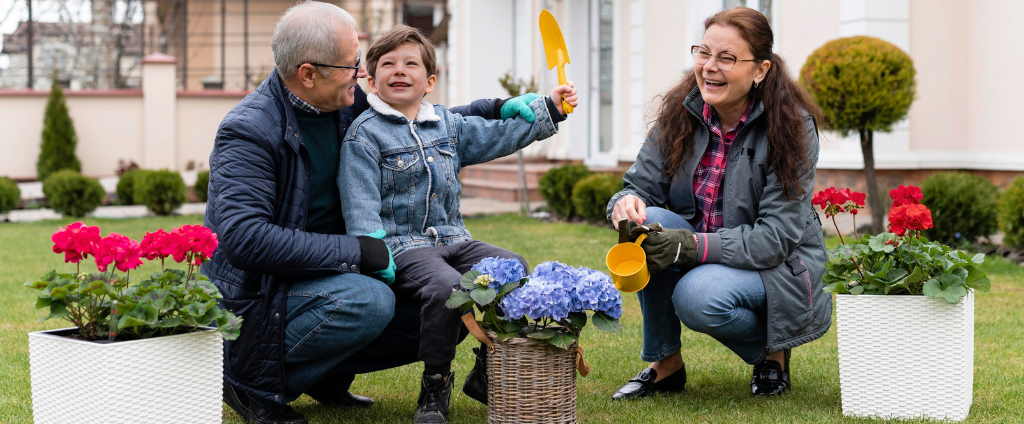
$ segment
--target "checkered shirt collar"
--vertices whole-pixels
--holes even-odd
[[[319,114],[323,113],[321,110],[313,106],[300,98],[293,93],[286,87],[282,83],[282,87],[284,87],[288,95],[288,98],[292,106],[302,111],[314,114]]]

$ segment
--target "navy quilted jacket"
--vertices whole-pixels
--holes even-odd
[[[240,338],[225,343],[224,377],[230,383],[246,391],[270,408],[280,404],[285,382],[284,357],[286,298],[291,279],[349,272],[342,264],[360,264],[360,248],[355,236],[304,233],[309,187],[310,161],[284,87],[275,69],[261,85],[241,101],[226,115],[219,128],[209,162],[211,170],[204,224],[219,236],[219,245],[211,260],[202,265],[202,272],[216,284],[224,296],[222,306],[243,318]],[[357,85],[354,106],[336,111],[339,145],[353,119],[368,108],[365,94]],[[494,119],[501,101],[477,100],[470,105],[452,109],[460,113]]]

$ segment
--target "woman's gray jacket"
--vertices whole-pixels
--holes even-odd
[[[820,221],[811,203],[819,148],[815,122],[808,113],[803,120],[808,135],[807,150],[809,167],[799,179],[804,194],[794,201],[784,198],[781,185],[769,162],[767,123],[762,102],[758,99],[745,124],[740,130],[730,148],[724,180],[724,226],[716,232],[722,239],[722,264],[739,269],[758,270],[766,289],[768,309],[767,351],[775,352],[813,341],[826,333],[831,324],[832,301],[830,295],[823,292],[821,280],[827,258]],[[656,130],[649,135],[634,164],[623,177],[624,189],[612,197],[606,210],[609,220],[615,204],[625,195],[636,195],[648,206],[664,207],[691,221],[697,211],[693,190],[693,175],[710,140],[710,131],[706,125],[699,125],[694,134],[694,154],[678,170],[677,177],[673,182],[663,170],[663,157],[656,142]],[[702,114],[704,102],[698,90],[694,89],[685,99],[685,108],[703,124]]]

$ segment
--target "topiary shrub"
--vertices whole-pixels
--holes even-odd
[[[169,215],[185,201],[185,184],[179,173],[168,170],[146,170],[136,175],[134,201],[138,204],[145,204],[149,210],[158,215]]]
[[[49,175],[61,170],[68,169],[77,172],[81,172],[81,164],[75,153],[77,138],[75,130],[66,105],[62,88],[54,78],[45,112],[40,153],[37,162],[37,180],[45,182]]]
[[[987,236],[995,232],[997,224],[997,207],[998,191],[995,185],[986,178],[962,172],[935,173],[924,180],[921,186],[923,197],[922,203],[931,210],[934,227],[925,231],[925,235],[930,239],[949,244],[973,243],[979,236]]]
[[[20,201],[20,191],[15,181],[7,177],[0,177],[0,214],[6,213],[16,208]]]
[[[50,175],[43,183],[44,196],[48,199],[53,210],[66,216],[75,217],[82,217],[96,209],[102,202],[106,194],[98,180],[84,176],[73,170],[61,170]]]
[[[571,199],[576,212],[585,219],[592,222],[606,222],[606,207],[611,198],[623,188],[621,175],[609,174],[593,174],[579,181],[573,189]]]
[[[194,193],[199,202],[207,202],[208,198],[208,190],[210,170],[206,170],[198,173],[196,181],[193,188]]]
[[[137,177],[143,170],[135,168],[127,171],[121,174],[116,189],[116,194],[118,202],[122,205],[132,205],[136,204],[134,196]]]
[[[549,170],[539,180],[539,191],[546,201],[549,208],[559,216],[567,219],[576,215],[575,209],[571,199],[573,189],[580,180],[593,174],[585,165],[567,165]]]
[[[874,37],[854,36],[830,41],[812,53],[801,69],[800,80],[821,108],[826,120],[825,125],[837,131],[844,137],[853,131],[860,136],[869,203],[872,214],[872,231],[876,234],[883,232],[884,206],[884,195],[880,194],[877,183],[873,155],[873,131],[887,132],[907,115],[915,96],[915,71],[911,58],[895,45]]]
[[[998,210],[998,221],[1000,230],[1004,233],[1003,244],[1014,249],[1024,249],[1024,177],[1017,177],[1010,185],[1000,196]]]

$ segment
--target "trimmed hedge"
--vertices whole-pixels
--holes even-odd
[[[20,204],[20,192],[15,181],[7,177],[0,177],[0,214],[9,212],[9,211],[14,209]]]
[[[131,169],[121,174],[116,189],[116,195],[118,200],[121,205],[132,205],[136,204],[134,197],[136,182],[138,176],[143,170],[136,168],[135,169]]]
[[[579,181],[572,190],[572,202],[576,212],[586,220],[594,222],[606,222],[606,211],[607,205],[611,198],[623,188],[622,177],[614,174],[594,174]]]
[[[102,202],[106,194],[98,180],[84,176],[73,170],[63,170],[51,174],[43,183],[44,196],[49,200],[51,208],[55,211],[69,217],[83,217],[97,208]]]
[[[186,187],[184,182],[179,173],[168,170],[144,170],[136,176],[134,196],[135,203],[146,205],[149,210],[158,215],[169,215],[184,203]]]
[[[208,190],[210,170],[198,172],[196,181],[193,188],[194,193],[197,199],[201,202],[207,202],[208,198]]]
[[[921,188],[923,196],[922,203],[931,210],[934,227],[924,232],[929,239],[948,244],[973,243],[979,236],[988,236],[995,232],[997,225],[997,207],[998,191],[995,185],[986,178],[963,172],[947,172],[933,174],[923,181]]]
[[[544,174],[539,181],[539,191],[546,201],[548,206],[556,215],[567,219],[577,215],[572,200],[573,189],[579,181],[593,174],[585,165],[566,165],[561,167],[551,169]]]
[[[72,119],[70,118],[62,87],[54,80],[45,110],[40,151],[37,161],[37,180],[45,182],[49,176],[58,171],[66,169],[81,172],[81,164],[76,154],[77,137]]]
[[[1000,229],[1004,234],[1003,244],[1014,249],[1024,249],[1024,177],[1017,177],[1010,185],[1000,196],[998,211],[998,221]]]

